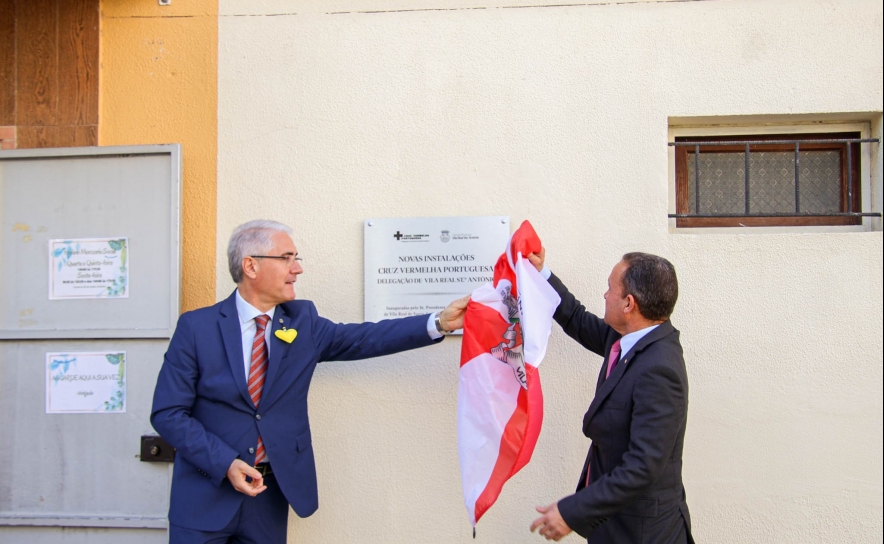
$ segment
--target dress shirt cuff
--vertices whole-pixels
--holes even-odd
[[[431,313],[428,317],[427,324],[427,331],[431,339],[435,340],[443,337],[443,335],[438,332],[435,325],[435,314]]]
[[[545,263],[542,268],[539,272],[541,275],[545,280],[549,280],[550,277],[552,273],[551,271]]]

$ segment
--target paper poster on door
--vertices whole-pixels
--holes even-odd
[[[46,353],[46,413],[124,413],[126,409],[125,351],[112,351],[110,352],[84,352]]]
[[[128,238],[55,239],[49,241],[49,300],[109,298],[129,298],[129,286]]]

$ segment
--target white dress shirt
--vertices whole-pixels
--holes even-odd
[[[264,332],[265,344],[267,351],[268,362],[269,361],[271,341],[270,343],[270,334],[273,327],[272,321],[276,306],[272,307],[266,312],[262,312],[254,307],[242,298],[242,297],[237,289],[235,298],[237,311],[240,322],[242,341],[244,371],[247,383],[249,375],[251,363],[252,347],[257,327],[255,320],[256,317],[263,314],[268,316],[270,320],[268,322]]]
[[[627,353],[632,349],[639,340],[659,326],[659,324],[657,324],[633,332],[623,336],[620,340],[621,353],[618,361]]]
[[[244,368],[246,383],[248,384],[251,362],[252,350],[255,334],[257,330],[256,317],[263,314],[268,316],[270,320],[265,327],[264,335],[265,347],[267,351],[267,358],[269,363],[270,349],[270,333],[273,326],[272,322],[273,316],[276,306],[272,307],[268,312],[262,312],[254,307],[243,299],[238,290],[236,290],[235,300],[241,329],[243,354]],[[264,462],[269,463],[270,461],[269,454],[265,450],[265,457]]]

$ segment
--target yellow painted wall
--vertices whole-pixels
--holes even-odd
[[[168,6],[159,6],[157,0],[101,0],[99,146],[180,143],[183,150],[182,262],[182,312],[215,302],[216,165],[217,151],[217,68],[218,0],[175,0]]]

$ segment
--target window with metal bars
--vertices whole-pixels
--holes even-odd
[[[727,136],[678,137],[668,145],[675,147],[676,213],[669,216],[676,218],[677,227],[860,225],[864,216],[881,217],[881,213],[862,213],[860,156],[863,146],[876,143],[878,139],[863,139],[858,132],[830,133]]]

